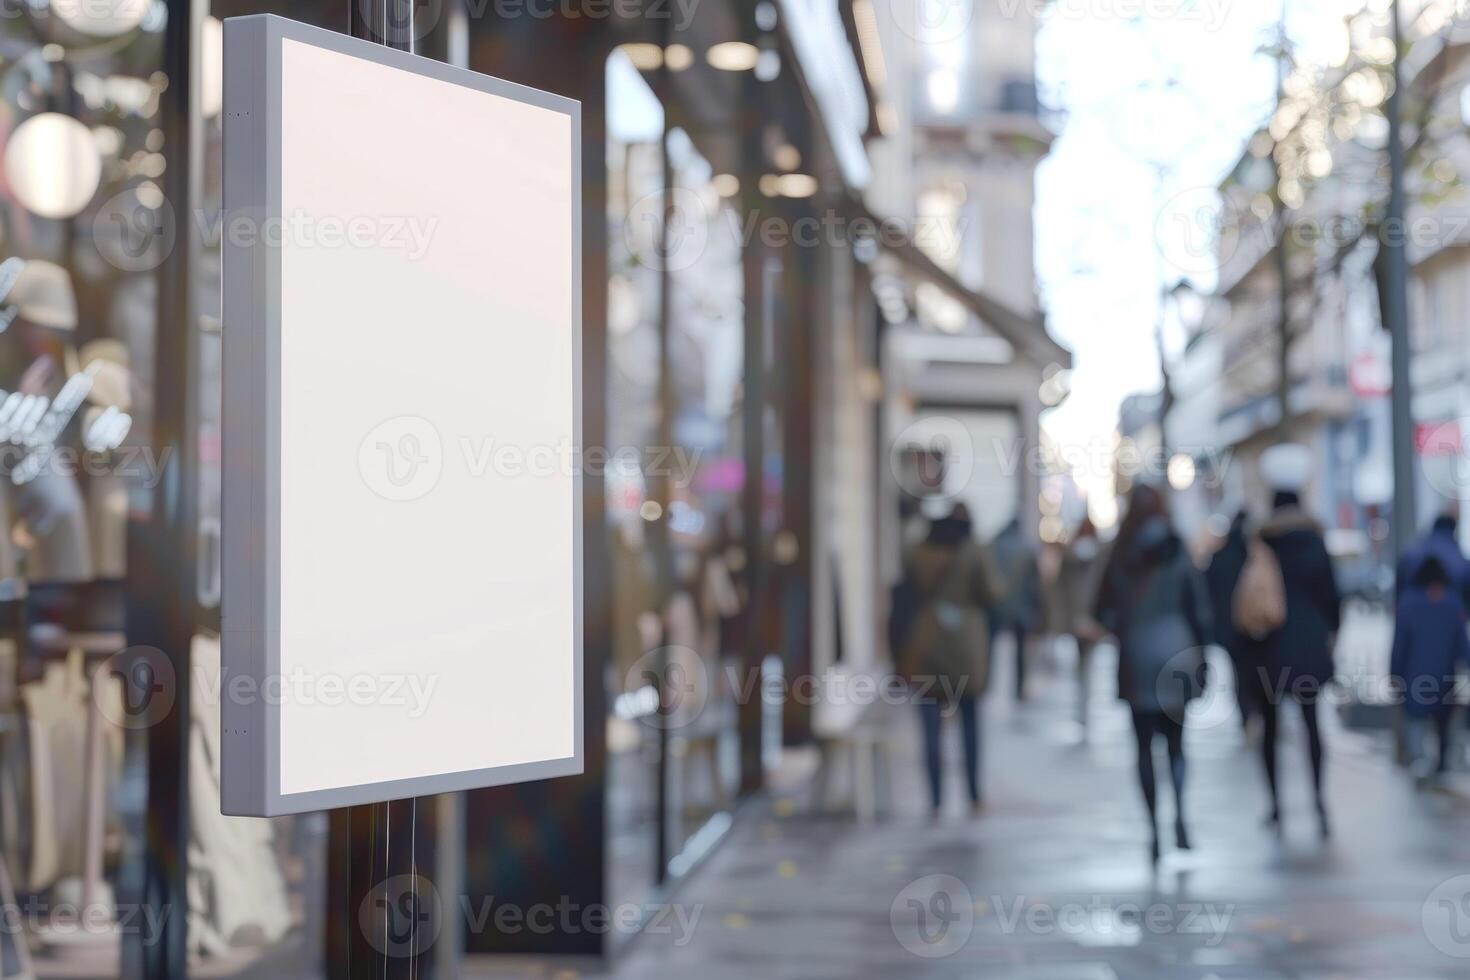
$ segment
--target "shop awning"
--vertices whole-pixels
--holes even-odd
[[[1070,369],[1072,360],[1071,352],[1051,337],[1041,316],[1021,312],[982,291],[967,287],[906,238],[896,242],[891,236],[879,235],[878,244],[896,258],[913,275],[938,287],[961,303],[996,333],[1012,345],[1019,355],[1043,368],[1049,365]],[[892,223],[875,214],[858,195],[848,194],[848,203],[855,216],[873,223],[875,227],[885,227]]]

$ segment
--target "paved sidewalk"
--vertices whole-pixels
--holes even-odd
[[[1420,792],[1391,764],[1380,738],[1345,732],[1330,721],[1328,785],[1336,837],[1319,842],[1306,788],[1306,755],[1300,723],[1286,710],[1283,780],[1290,785],[1282,838],[1261,827],[1267,799],[1255,747],[1245,744],[1225,688],[1192,721],[1187,740],[1191,769],[1186,807],[1196,844],[1193,854],[1167,855],[1157,873],[1149,866],[1143,805],[1134,780],[1133,740],[1124,708],[1112,700],[1111,655],[1100,655],[1086,742],[1075,724],[1071,668],[1037,672],[1033,703],[1017,709],[1003,696],[1011,687],[997,676],[986,709],[987,810],[977,818],[961,813],[957,737],[950,743],[952,812],[936,825],[927,820],[914,718],[896,718],[898,813],[872,826],[806,815],[801,800],[779,800],[742,820],[733,837],[675,898],[693,928],[639,937],[614,972],[620,978],[1021,978],[1025,980],[1147,980],[1151,978],[1464,978],[1470,969],[1470,801],[1450,791]]]

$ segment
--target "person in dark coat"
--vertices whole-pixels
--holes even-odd
[[[1390,673],[1402,693],[1406,740],[1412,768],[1421,779],[1447,770],[1450,724],[1453,704],[1450,700],[1459,667],[1470,667],[1470,635],[1467,631],[1465,606],[1447,570],[1437,557],[1429,556],[1419,565],[1413,581],[1407,586],[1397,607]],[[1437,734],[1437,760],[1431,767],[1425,747],[1427,731],[1432,726]]]
[[[1058,611],[1058,630],[1074,637],[1078,654],[1078,720],[1085,733],[1088,723],[1092,655],[1101,637],[1101,628],[1093,616],[1103,571],[1107,563],[1108,552],[1100,540],[1092,520],[1084,518],[1073,534],[1062,555],[1055,586]]]
[[[1463,604],[1470,609],[1470,564],[1458,543],[1458,519],[1456,513],[1450,511],[1440,515],[1434,522],[1429,532],[1401,556],[1396,571],[1396,599],[1400,600],[1414,585],[1421,566],[1431,558],[1437,561],[1447,576],[1450,588],[1457,592]]]
[[[1150,819],[1152,859],[1157,863],[1160,854],[1153,752],[1155,739],[1162,736],[1166,743],[1176,804],[1176,845],[1183,850],[1191,847],[1184,816],[1185,761],[1183,743],[1185,713],[1188,703],[1202,692],[1205,676],[1204,646],[1211,638],[1211,613],[1206,585],[1169,520],[1163,496],[1157,489],[1140,483],[1132,491],[1127,512],[1104,570],[1094,618],[1118,640],[1118,695],[1130,705],[1136,739],[1138,775]]]
[[[1259,693],[1263,720],[1262,754],[1272,803],[1267,825],[1280,827],[1280,805],[1277,763],[1278,714],[1282,702],[1290,698],[1301,708],[1308,739],[1314,793],[1322,837],[1330,837],[1330,825],[1323,792],[1324,755],[1318,716],[1322,691],[1335,675],[1334,648],[1342,617],[1342,601],[1321,526],[1302,508],[1300,495],[1311,474],[1310,450],[1295,444],[1281,444],[1266,451],[1261,460],[1261,474],[1274,493],[1271,517],[1257,530],[1261,539],[1271,550],[1279,564],[1285,592],[1285,624],[1252,645],[1260,683]]]
[[[1017,702],[1025,701],[1026,656],[1029,636],[1040,626],[1041,590],[1039,556],[1036,547],[1028,540],[1017,519],[1012,519],[992,541],[990,548],[1000,574],[1006,585],[1005,596],[991,609],[990,632],[992,645],[1001,634],[1013,635],[1016,652],[1014,688]]]
[[[1234,626],[1232,610],[1236,587],[1247,558],[1247,511],[1241,510],[1232,521],[1223,543],[1211,557],[1205,572],[1205,576],[1210,595],[1216,642],[1228,653],[1234,669],[1237,701],[1243,727],[1248,727],[1252,718],[1260,717],[1257,694],[1259,686],[1254,677],[1254,664],[1250,662],[1248,642]]]
[[[938,818],[942,804],[942,726],[945,715],[959,712],[967,785],[972,810],[978,811],[983,804],[979,704],[988,684],[990,656],[986,609],[1002,598],[1002,585],[987,548],[974,537],[970,515],[964,504],[957,504],[949,515],[932,521],[926,538],[913,549],[905,565],[905,581],[911,591],[914,618],[894,655],[898,674],[911,682],[920,712],[933,815]]]

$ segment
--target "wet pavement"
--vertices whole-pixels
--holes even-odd
[[[1192,855],[1167,855],[1156,872],[1150,867],[1144,807],[1133,777],[1133,741],[1123,706],[1111,701],[1104,654],[1086,743],[1073,721],[1075,690],[1066,667],[1037,676],[1031,704],[1015,709],[999,676],[986,705],[985,750],[988,808],[976,818],[961,812],[957,737],[950,742],[950,813],[936,825],[926,816],[914,718],[895,717],[897,813],[865,828],[849,818],[807,816],[801,800],[781,799],[743,816],[732,838],[674,899],[694,926],[638,938],[615,974],[620,977],[802,977],[1013,977],[1018,980],[1142,980],[1154,977],[1366,977],[1409,980],[1470,976],[1470,876],[1470,845],[1470,801],[1456,782],[1441,790],[1418,790],[1392,763],[1382,739],[1346,732],[1329,720],[1327,791],[1335,820],[1334,839],[1320,841],[1309,799],[1302,724],[1288,722],[1282,767],[1289,789],[1282,837],[1260,826],[1268,804],[1259,762],[1223,697],[1203,704],[1186,737],[1191,770],[1185,804],[1195,838]]]
[[[618,978],[1018,978],[1022,980],[1145,980],[1149,978],[1461,978],[1470,976],[1470,791],[1464,772],[1434,790],[1419,789],[1393,764],[1386,737],[1345,731],[1329,719],[1327,787],[1336,836],[1320,840],[1308,790],[1304,732],[1293,710],[1283,711],[1284,826],[1280,836],[1261,825],[1268,801],[1256,747],[1246,741],[1223,683],[1191,719],[1186,745],[1191,768],[1185,805],[1196,847],[1176,854],[1165,830],[1165,858],[1156,871],[1150,866],[1144,807],[1134,779],[1134,745],[1125,708],[1111,699],[1111,656],[1099,655],[1086,740],[1075,722],[1075,684],[1065,655],[1053,670],[1037,670],[1031,702],[1011,705],[1004,677],[997,677],[985,707],[986,810],[974,817],[963,809],[957,732],[949,731],[949,810],[937,824],[928,817],[917,748],[917,719],[902,711],[893,720],[895,809],[875,824],[813,813],[800,797],[760,801],[745,810],[730,838],[672,900],[679,915],[634,941],[613,972]],[[1171,794],[1161,790],[1163,826],[1172,826]]]

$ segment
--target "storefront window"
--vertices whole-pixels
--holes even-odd
[[[721,183],[689,134],[675,128],[667,139],[675,187],[667,248],[663,249],[663,107],[629,59],[616,52],[608,63],[609,336],[610,356],[608,509],[613,538],[614,654],[609,676],[609,816],[611,892],[620,901],[638,901],[665,876],[682,874],[708,840],[721,834],[738,785],[739,745],[734,695],[737,620],[741,606],[735,520],[743,477],[738,437],[743,318],[739,222],[720,195]],[[673,445],[659,446],[659,306],[663,275],[668,275]],[[655,522],[668,530],[669,597],[658,596]],[[653,482],[666,474],[669,486],[667,514],[651,492]],[[658,867],[660,834],[667,866]]]

